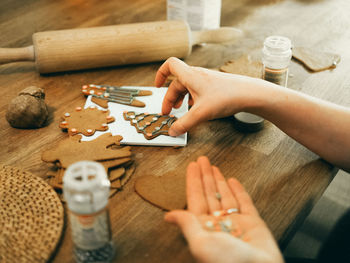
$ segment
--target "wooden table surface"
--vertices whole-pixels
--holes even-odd
[[[227,118],[204,123],[189,131],[188,145],[183,148],[159,147],[133,147],[137,170],[129,183],[110,200],[113,237],[117,249],[116,262],[193,262],[192,257],[179,230],[163,221],[164,212],[141,199],[134,191],[134,178],[146,174],[161,175],[173,169],[184,175],[187,164],[202,155],[207,155],[213,164],[217,165],[227,177],[235,176],[241,181],[251,195],[258,209],[283,248],[291,235],[304,219],[333,178],[337,169],[333,167],[283,133],[270,123],[266,123],[264,131],[253,134],[243,134],[234,129],[231,118]],[[282,35],[289,37],[295,46],[302,45],[341,54],[342,60],[335,70],[329,70],[318,73],[310,73],[301,65],[293,61],[290,68],[289,88],[313,95],[346,106],[350,106],[350,21],[348,0],[316,1],[284,0],[223,0],[221,25],[241,28],[246,36],[237,42],[226,44],[211,44],[195,47],[186,62],[192,65],[214,68],[218,67],[228,60],[247,54],[258,56],[265,36]],[[0,149],[0,162],[22,168],[44,177],[49,168],[48,164],[42,162],[40,157],[42,149],[68,136],[57,127],[61,115],[68,110],[84,104],[85,99],[80,90],[82,84],[97,83],[116,85],[133,85],[152,86],[156,71],[162,62],[46,75],[38,74],[32,62],[20,62],[0,66]],[[40,31],[161,20],[166,19],[166,0],[107,1],[57,0],[16,1],[2,0],[0,4],[0,47],[19,47],[31,45],[31,34]],[[50,125],[41,129],[23,130],[10,127],[5,118],[8,103],[21,90],[31,84],[45,89],[46,101],[50,108]],[[60,244],[53,257],[54,262],[73,262],[70,229],[66,227]]]

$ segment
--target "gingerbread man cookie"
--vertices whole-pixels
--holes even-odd
[[[109,110],[106,109],[100,110],[93,106],[85,109],[81,107],[77,107],[74,112],[71,113],[67,112],[64,114],[63,119],[59,126],[61,128],[67,130],[69,135],[72,136],[76,134],[81,133],[86,136],[90,136],[94,134],[96,130],[100,131],[104,131],[108,130],[108,123],[114,122],[115,118],[109,115]]]
[[[168,131],[171,126],[177,119],[174,115],[162,115],[158,114],[140,113],[136,113],[132,111],[125,111],[123,114],[124,119],[131,122],[129,123],[135,127],[138,133],[143,133],[144,137],[148,140],[152,139],[160,135],[168,135]]]
[[[59,162],[62,168],[66,168],[70,165],[78,161],[85,160],[100,161],[104,161],[116,159],[121,158],[129,158],[131,155],[131,151],[130,147],[124,147],[119,150],[114,150],[109,147],[115,144],[119,145],[119,143],[123,138],[120,136],[113,136],[109,133],[105,133],[100,136],[94,140],[90,141],[81,141],[81,135],[78,135],[66,138],[58,143],[50,149],[47,150],[42,153],[42,160],[46,162],[50,162],[52,163]]]
[[[63,182],[63,178],[66,168],[73,163],[78,161],[87,160],[96,161],[102,164],[108,174],[111,185],[110,193],[109,197],[111,197],[116,193],[121,190],[131,177],[135,170],[135,166],[132,159],[131,146],[120,146],[121,136],[113,136],[109,133],[106,133],[91,141],[81,141],[82,135],[77,135],[66,138],[42,153],[42,161],[53,163],[54,165],[47,175],[47,181],[57,192],[62,201],[65,202],[62,194]]]

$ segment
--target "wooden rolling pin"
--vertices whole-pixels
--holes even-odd
[[[136,64],[146,62],[160,61],[172,56],[183,58],[190,54],[193,45],[201,43],[221,43],[239,38],[243,34],[240,30],[228,27],[214,30],[191,32],[187,23],[182,21],[161,21],[157,22],[138,23],[99,27],[42,32],[34,33],[32,37],[34,45],[21,48],[0,48],[0,64],[18,61],[35,61],[37,69],[40,73],[46,73],[94,68],[128,64]]]

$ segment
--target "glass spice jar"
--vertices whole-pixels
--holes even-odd
[[[77,262],[111,262],[113,258],[114,254],[108,209],[108,202],[110,187],[110,182],[107,177],[105,169],[100,163],[89,161],[80,161],[69,166],[67,169],[63,178],[63,189],[64,197],[67,202],[69,213],[69,218],[74,246],[74,255]]]
[[[292,55],[291,45],[291,41],[287,37],[279,36],[271,36],[266,38],[264,42],[264,46],[262,50],[263,56],[262,55],[263,69],[263,79],[285,87],[287,87],[288,77],[288,68]]]

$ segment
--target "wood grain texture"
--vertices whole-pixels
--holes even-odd
[[[124,188],[110,199],[110,212],[112,223],[113,239],[117,248],[115,262],[193,262],[192,258],[179,229],[164,222],[164,212],[141,199],[134,191],[134,179],[150,170],[157,177],[175,169],[185,172],[186,165],[201,155],[207,155],[213,163],[221,169],[227,178],[233,176],[240,180],[252,196],[258,209],[282,247],[306,216],[332,179],[337,170],[274,127],[268,124],[265,130],[255,134],[241,134],[233,128],[231,119],[227,118],[204,123],[189,131],[188,145],[184,148],[158,147],[134,147],[136,172]],[[350,106],[350,76],[348,72],[350,65],[350,33],[349,0],[320,1],[269,0],[223,0],[222,25],[236,27],[245,31],[245,37],[233,43],[200,45],[195,47],[186,61],[192,65],[218,69],[227,60],[240,58],[244,53],[259,58],[264,37],[279,34],[289,37],[296,46],[314,47],[339,54],[343,57],[336,69],[311,74],[301,64],[292,61],[290,68],[289,88],[296,90],[346,106]],[[44,177],[50,166],[40,160],[41,152],[53,143],[68,137],[57,126],[64,113],[84,104],[85,98],[81,93],[81,85],[88,83],[119,85],[152,86],[156,71],[162,63],[151,63],[143,65],[123,66],[59,74],[41,75],[36,72],[34,62],[22,62],[0,66],[0,88],[3,92],[0,98],[0,161],[5,164],[17,166]],[[21,47],[31,45],[31,37],[33,33],[42,31],[110,25],[166,19],[166,0],[105,1],[57,0],[16,1],[4,0],[0,5],[0,47]],[[48,126],[35,130],[22,130],[11,128],[4,118],[8,103],[21,89],[33,85],[44,88],[51,114]],[[53,262],[73,262],[70,229],[67,225],[61,244],[53,258]]]
[[[169,21],[165,22],[132,23],[130,24],[99,27],[92,27],[81,29],[74,29],[40,32],[33,34],[33,42],[35,54],[36,65],[40,73],[49,73],[63,71],[85,69],[119,65],[134,64],[163,60],[171,56],[176,56],[182,58],[186,57],[191,51],[190,38],[190,31],[188,25],[180,21]]]

